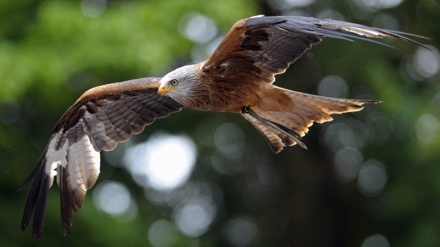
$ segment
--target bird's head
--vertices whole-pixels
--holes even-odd
[[[191,90],[195,82],[195,77],[196,79],[198,73],[198,69],[193,65],[188,65],[179,68],[167,74],[161,79],[159,88],[158,93],[163,96],[166,95],[178,101],[179,98],[182,97],[187,96]]]

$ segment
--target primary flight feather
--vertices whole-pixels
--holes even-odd
[[[32,187],[25,206],[21,228],[25,229],[33,218],[33,235],[37,238],[41,238],[43,230],[47,193],[53,182],[55,176],[60,189],[62,223],[65,234],[70,234],[72,226],[72,214],[81,208],[87,190],[93,186],[99,176],[100,158],[100,150],[111,151],[120,142],[126,141],[131,135],[141,133],[145,126],[153,123],[155,119],[165,117],[184,108],[204,111],[227,112],[239,113],[262,133],[275,153],[280,152],[284,147],[298,144],[306,148],[301,139],[314,122],[321,123],[332,120],[330,115],[358,111],[367,103],[379,103],[375,100],[343,99],[318,96],[297,92],[274,86],[275,75],[282,73],[306,51],[326,37],[348,40],[361,39],[376,42],[372,38],[390,38],[408,41],[427,47],[407,37],[418,36],[396,31],[374,28],[347,22],[295,16],[258,16],[237,21],[217,49],[206,61],[196,64],[184,66],[167,74],[162,78],[144,78],[104,85],[88,90],[65,113],[58,122],[43,153],[19,189],[21,189],[33,179]]]

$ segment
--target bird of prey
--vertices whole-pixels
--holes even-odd
[[[57,123],[49,141],[41,156],[21,186],[20,190],[33,179],[33,183],[25,206],[21,227],[24,231],[33,216],[33,235],[37,238],[41,237],[43,229],[47,195],[55,177],[60,190],[62,223],[65,234],[70,234],[72,226],[72,214],[80,209],[85,198],[86,191],[92,187],[98,178],[100,167],[100,151],[111,151],[120,142],[126,141],[131,135],[141,133],[145,126],[153,123],[155,119],[165,117],[184,108],[205,111],[239,113],[261,132],[275,153],[280,152],[284,147],[298,144],[304,148],[301,138],[314,122],[321,123],[332,120],[330,115],[362,110],[364,104],[379,102],[375,100],[332,98],[312,95],[285,89],[273,85],[276,74],[281,74],[306,51],[326,37],[346,40],[359,39],[370,40],[383,37],[408,41],[425,46],[407,36],[419,36],[401,32],[369,27],[342,21],[293,16],[257,16],[237,21],[215,51],[206,61],[196,64],[180,67],[161,78],[144,78],[99,86],[86,91],[65,113]]]

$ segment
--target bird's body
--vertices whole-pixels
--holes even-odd
[[[63,227],[66,234],[70,233],[72,225],[72,214],[81,207],[87,190],[93,186],[99,174],[100,159],[99,152],[113,150],[119,142],[125,141],[133,134],[137,134],[157,118],[165,117],[184,108],[203,111],[239,113],[262,133],[274,152],[280,152],[284,147],[298,144],[305,148],[300,139],[308,132],[308,128],[315,122],[321,123],[332,120],[330,115],[362,110],[365,103],[377,103],[377,100],[349,99],[341,99],[318,96],[293,91],[273,85],[276,74],[282,73],[306,51],[326,37],[330,37],[345,40],[379,38],[385,37],[404,40],[423,45],[406,37],[402,32],[373,28],[346,22],[305,17],[269,17],[260,16],[241,20],[234,25],[214,53],[204,62],[179,68],[167,74],[162,78],[144,78],[96,87],[85,92],[61,118],[54,129],[52,136],[42,155],[20,188],[34,179],[23,215],[22,227],[24,231],[34,214],[33,233],[37,238],[41,237],[43,227],[47,193],[56,175],[61,194],[61,207]]]

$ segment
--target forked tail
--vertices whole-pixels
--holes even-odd
[[[373,103],[380,103],[380,101],[374,100],[348,99],[335,98],[312,95],[288,90],[282,92],[293,101],[294,105],[290,111],[264,110],[257,108],[243,107],[242,116],[254,125],[266,139],[274,152],[278,153],[286,146],[291,146],[298,144],[304,148],[307,147],[300,141],[301,137],[307,134],[309,128],[314,122],[321,123],[333,120],[330,114],[339,114],[358,111],[362,110],[364,104]]]

